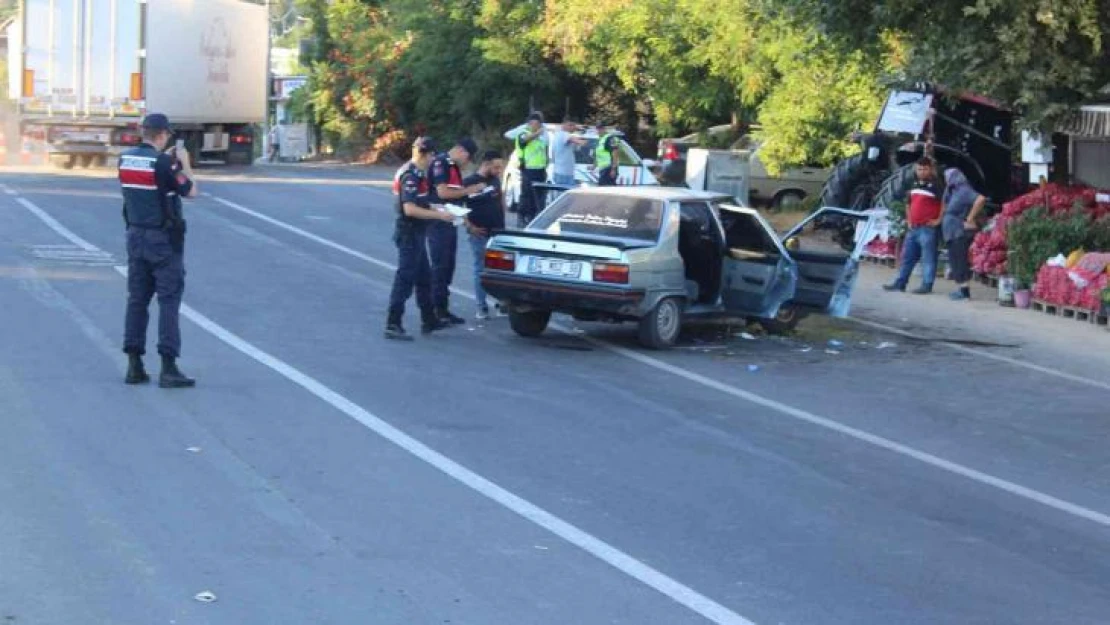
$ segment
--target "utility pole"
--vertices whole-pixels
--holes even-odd
[[[273,84],[271,68],[272,32],[271,0],[265,0],[266,22],[266,68],[264,73],[265,85],[263,136],[262,144],[263,146],[261,157],[265,158],[270,152],[271,147],[270,144],[271,120],[270,111],[271,106],[270,99],[270,92]]]

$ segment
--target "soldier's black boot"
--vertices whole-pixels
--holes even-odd
[[[436,315],[445,325],[461,325],[466,323],[466,320],[454,314],[447,308],[442,308],[437,310]]]
[[[195,386],[195,380],[187,377],[178,369],[174,357],[162,355],[162,368],[160,376],[159,385],[162,388],[187,388]]]
[[[450,327],[452,324],[447,320],[442,318],[433,311],[422,311],[422,319],[421,330],[422,334],[427,334]]]
[[[387,320],[387,324],[384,333],[385,338],[393,340],[406,341],[411,341],[414,339],[404,330],[401,318],[402,314],[394,310],[390,310]]]
[[[411,341],[414,339],[405,330],[400,323],[389,323],[386,327],[384,333],[385,338],[394,340],[407,341]]]
[[[149,383],[150,378],[145,369],[141,355],[133,353],[128,354],[129,364],[125,379],[125,384],[134,385]]]

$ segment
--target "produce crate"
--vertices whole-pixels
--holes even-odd
[[[1099,314],[1100,311],[1055,304],[1042,300],[1034,299],[1032,303],[1032,310],[1054,316],[1058,316],[1067,319],[1072,319],[1086,323],[1105,326],[1109,323],[1107,316]]]

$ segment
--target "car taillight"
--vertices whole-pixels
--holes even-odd
[[[670,161],[678,160],[680,156],[677,147],[674,143],[668,142],[665,145],[665,147],[662,158],[664,160],[672,160]]]
[[[235,144],[250,144],[252,141],[252,135],[233,135],[231,138],[231,142]]]
[[[515,253],[495,250],[488,250],[485,252],[484,263],[485,268],[490,269],[506,271],[515,271]]]
[[[629,277],[629,266],[624,264],[604,263],[593,263],[593,281],[598,282],[621,284],[627,284]]]

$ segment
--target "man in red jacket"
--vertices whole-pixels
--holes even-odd
[[[910,277],[918,261],[923,263],[923,284],[912,292],[916,294],[926,294],[931,293],[936,274],[938,253],[937,240],[937,230],[942,218],[942,195],[937,183],[935,163],[931,157],[925,155],[915,164],[915,181],[907,199],[907,231],[903,245],[902,256],[898,275],[894,282],[883,287],[887,291],[905,291]]]

